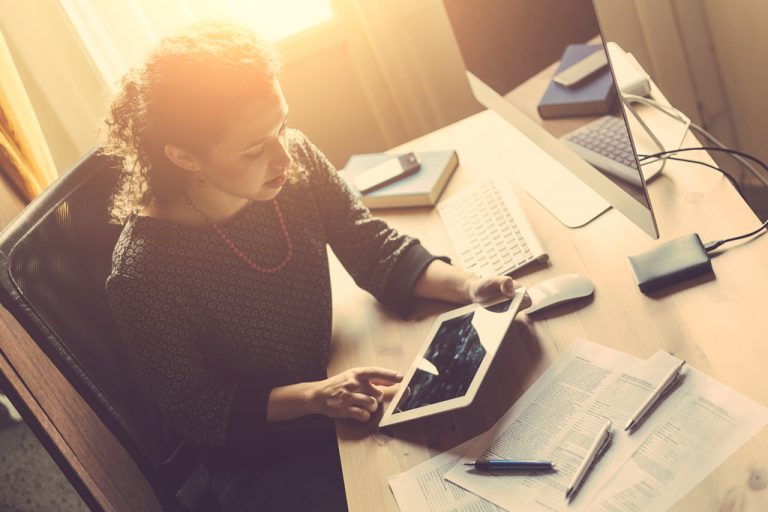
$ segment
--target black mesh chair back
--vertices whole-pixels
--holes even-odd
[[[190,463],[181,457],[182,437],[165,426],[158,413],[145,399],[127,366],[117,331],[106,301],[105,282],[111,267],[111,254],[122,227],[108,222],[108,202],[119,175],[119,167],[114,160],[94,151],[25,208],[0,235],[0,278],[2,302],[116,436],[136,462],[153,487],[166,508],[172,508],[173,498],[166,499],[170,489],[177,489]]]

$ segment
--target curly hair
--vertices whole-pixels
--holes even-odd
[[[163,39],[140,67],[131,70],[123,76],[106,118],[106,140],[101,151],[118,158],[124,168],[111,201],[109,214],[113,222],[123,223],[134,208],[156,203],[162,206],[179,187],[186,173],[167,158],[163,148],[169,143],[192,150],[203,150],[217,138],[240,111],[244,102],[270,90],[282,69],[274,48],[247,28],[230,22],[204,22],[193,25],[177,34]],[[289,169],[289,180],[295,181],[298,177]]]

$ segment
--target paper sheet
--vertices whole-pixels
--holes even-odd
[[[679,360],[661,350],[646,361],[585,340],[576,340],[490,430],[406,472],[390,477],[389,483],[401,510],[488,512],[504,509],[631,512],[668,509],[768,422],[767,409],[690,367],[685,367],[680,384],[653,409],[632,435],[623,432],[627,420]],[[565,489],[602,423],[607,418],[613,421],[614,437],[607,451],[594,465],[575,498],[569,503],[564,500]],[[557,473],[491,474],[469,470],[462,464],[478,458],[507,458],[553,460],[558,466]]]
[[[427,512],[499,512],[502,510],[492,503],[479,497],[444,479],[445,473],[457,464],[468,448],[476,439],[472,439],[448,451],[444,452],[405,472],[389,477],[388,482],[401,511]]]
[[[576,340],[490,430],[480,436],[467,453],[461,463],[483,458],[550,460],[556,463],[558,471],[547,473],[532,472],[527,476],[499,473],[495,474],[467,471],[463,465],[456,466],[445,474],[448,480],[506,509],[518,509],[524,505],[526,510],[548,510],[564,507],[565,490],[605,419],[596,414],[587,414],[609,384],[619,377],[619,370],[641,363],[637,357],[584,340]]]
[[[670,370],[679,364],[680,360],[664,351],[659,351],[646,361],[639,361],[626,368],[608,385],[587,410],[586,415],[596,417],[601,423],[606,418],[611,420],[614,428],[610,447],[593,467],[575,497],[566,507],[561,498],[555,508],[565,510],[584,510],[616,472],[632,455],[655,426],[659,424],[663,416],[656,413],[657,406],[631,435],[623,430],[626,424],[654,389],[660,385]],[[674,403],[681,393],[679,385],[671,394],[658,403]]]
[[[768,423],[768,409],[690,367],[684,380],[676,393],[678,401],[666,400],[653,414],[660,417],[653,430],[630,458],[599,494],[588,510],[611,512],[634,512],[640,510],[666,510],[679,500],[735,451]]]

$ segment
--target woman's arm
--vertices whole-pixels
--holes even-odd
[[[267,406],[267,422],[275,422],[287,420],[310,414],[321,414],[334,418],[351,418],[366,422],[378,408],[384,397],[395,389],[392,385],[400,382],[403,377],[400,373],[382,368],[370,367],[351,369],[322,381],[302,383],[273,388],[270,393]],[[438,299],[458,303],[482,302],[503,295],[513,298],[515,291],[513,278],[506,276],[494,276],[482,278],[439,260],[433,260],[417,280],[414,291],[418,297]]]
[[[334,418],[351,418],[366,422],[378,408],[386,394],[390,394],[395,388],[391,386],[402,381],[402,374],[382,368],[370,367],[351,369],[322,381],[302,383],[274,388],[270,392],[267,408],[267,422],[275,422],[287,420],[310,414],[321,414]],[[482,278],[439,260],[433,260],[417,280],[413,293],[420,297],[437,299],[458,303],[482,302],[503,295],[513,298],[515,291],[513,279],[507,276],[494,276]]]
[[[328,159],[300,133],[297,133],[292,150],[296,160],[306,166],[309,172],[312,203],[317,209],[317,217],[327,241],[336,256],[358,285],[394,311],[405,316],[413,304],[413,287],[418,277],[434,257],[417,240],[397,232],[381,219],[374,217],[349,188]]]
[[[401,314],[407,314],[412,304],[412,296],[439,299],[462,304],[489,300],[502,294],[511,297],[515,294],[512,278],[501,276],[479,278],[434,257],[416,240],[398,233],[380,219],[373,217],[369,210],[354,196],[327,158],[302,135],[295,150],[299,158],[307,162],[311,170],[312,186],[330,244],[336,255],[358,285]]]
[[[515,293],[515,287],[513,279],[507,276],[493,276],[482,278],[440,260],[433,260],[427,267],[416,282],[414,289],[414,294],[419,297],[443,300],[460,304],[486,301],[504,295],[511,298]]]
[[[334,418],[351,418],[361,421],[367,421],[378,408],[387,393],[380,387],[388,387],[401,381],[403,376],[395,371],[376,367],[352,368],[322,381],[302,383],[273,388],[270,393],[267,408],[267,422],[275,422],[287,420],[310,414],[321,414]]]

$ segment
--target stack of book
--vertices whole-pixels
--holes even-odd
[[[605,115],[611,113],[616,102],[616,95],[612,77],[609,67],[605,66],[597,72],[571,86],[562,85],[553,80],[549,84],[538,106],[538,113],[542,119],[564,117]],[[573,44],[566,47],[554,76],[573,66],[594,53],[604,51],[601,44]]]
[[[381,153],[363,154],[354,155],[348,160],[341,173],[348,185],[368,208],[377,209],[428,206],[434,206],[459,163],[456,151],[450,150],[415,152],[420,161],[420,167],[418,171],[402,178],[390,184],[363,194],[355,187],[353,178],[358,174],[385,161],[400,156]]]

